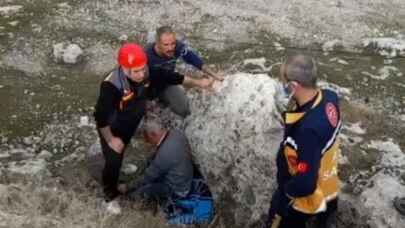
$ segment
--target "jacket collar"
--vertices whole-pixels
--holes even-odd
[[[318,90],[318,92],[316,96],[313,100],[306,104],[301,108],[298,109],[301,111],[295,111],[297,110],[297,106],[293,111],[287,112],[285,112],[284,123],[288,125],[293,124],[297,122],[303,118],[307,111],[308,111],[318,106],[320,103],[323,97],[322,92],[321,90]],[[312,102],[312,106],[311,104]],[[307,107],[308,105],[308,109]]]

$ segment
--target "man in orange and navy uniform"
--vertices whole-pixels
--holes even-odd
[[[288,58],[281,68],[281,79],[290,97],[290,104],[284,116],[285,126],[284,138],[280,145],[277,157],[277,179],[278,187],[273,195],[265,227],[280,228],[305,228],[307,220],[315,215],[322,224],[337,210],[337,195],[339,187],[339,182],[337,174],[338,153],[339,147],[337,139],[341,124],[340,114],[337,94],[329,90],[319,90],[316,85],[317,77],[317,70],[314,60],[310,57],[303,55],[296,55]],[[325,226],[320,224],[321,228]]]
[[[146,90],[147,84],[145,83],[148,72],[147,65],[147,58],[145,52],[139,45],[132,43],[126,43],[120,49],[118,55],[118,60],[119,66],[108,75],[101,84],[100,91],[94,114],[99,135],[105,162],[102,175],[102,179],[106,201],[112,201],[119,193],[117,186],[125,148],[134,134],[145,113],[146,95]]]

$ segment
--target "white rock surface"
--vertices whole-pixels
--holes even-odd
[[[8,17],[19,12],[23,7],[24,6],[18,5],[10,5],[6,6],[1,6],[0,9],[0,15],[6,17]]]
[[[275,158],[279,143],[282,137],[282,129],[276,118],[277,114],[274,97],[278,86],[275,80],[264,74],[252,75],[240,73],[235,75],[228,76],[224,82],[216,90],[215,94],[193,94],[191,101],[192,114],[187,120],[186,133],[190,141],[195,159],[207,179],[217,201],[224,205],[229,216],[233,219],[232,223],[245,227],[257,220],[261,215],[267,211],[272,191],[275,187]]]
[[[83,54],[83,50],[76,44],[67,44],[62,42],[62,43],[55,44],[53,47],[53,52],[55,61],[57,62],[61,62],[69,64],[74,64],[78,62],[78,58]]]
[[[47,168],[47,162],[43,159],[33,159],[31,160],[26,160],[19,162],[12,162],[8,163],[8,170],[12,173],[24,175],[36,176],[40,178],[45,177],[46,174],[49,174],[49,170]]]
[[[404,39],[389,37],[382,37],[380,38],[374,38],[364,39],[363,42],[363,46],[366,47],[375,49],[379,50],[381,55],[392,57],[401,56],[405,56],[405,41]]]
[[[336,48],[340,46],[342,46],[342,42],[340,40],[336,39],[333,39],[335,40],[331,40],[326,42],[322,45],[322,50],[325,51],[332,51]]]
[[[373,218],[371,223],[373,228],[387,227],[398,228],[402,227],[405,223],[405,218],[396,211],[393,206],[393,199],[398,196],[400,197],[404,197],[405,191],[405,186],[401,185],[398,180],[391,176],[380,173],[373,177],[374,186],[364,191],[360,196],[360,200],[368,210],[369,216]]]
[[[383,155],[381,161],[382,164],[392,166],[396,166],[403,167],[402,170],[405,170],[405,153],[402,152],[401,149],[398,144],[395,143],[390,139],[386,141],[374,140],[368,145],[369,148],[373,148],[383,152]]]
[[[357,123],[348,124],[344,126],[344,130],[345,129],[353,133],[360,135],[364,135],[366,132],[366,130],[362,128],[362,126],[361,122],[355,122]]]
[[[88,116],[81,116],[80,118],[79,127],[90,126],[89,121],[89,120]]]
[[[37,156],[37,158],[46,159],[48,159],[52,157],[53,155],[52,153],[46,150],[42,150]]]

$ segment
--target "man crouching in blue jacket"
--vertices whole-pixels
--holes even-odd
[[[288,58],[281,68],[281,79],[290,98],[290,106],[284,116],[284,138],[280,145],[277,157],[277,179],[278,187],[272,198],[268,218],[266,222],[266,227],[279,228],[305,228],[308,218],[316,216],[323,223],[328,219],[328,215],[337,210],[337,195],[339,188],[339,184],[337,168],[339,145],[338,137],[341,124],[341,119],[337,94],[329,90],[321,90],[316,87],[317,71],[314,60],[310,57],[302,55],[296,55]],[[325,228],[325,224],[320,226]]]

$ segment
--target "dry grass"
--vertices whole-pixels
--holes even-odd
[[[94,227],[101,228],[107,228],[115,227],[119,228],[130,227],[166,227],[164,219],[159,216],[154,217],[150,211],[144,211],[140,210],[139,206],[124,202],[123,211],[120,215],[109,215],[102,206],[102,200],[96,197],[93,193],[86,191],[79,192],[71,190],[65,190],[57,186],[48,187],[32,184],[26,185],[14,184],[12,185],[0,185],[0,227],[14,228],[27,227],[36,227],[40,228],[55,227],[61,228],[82,227],[90,228]]]

